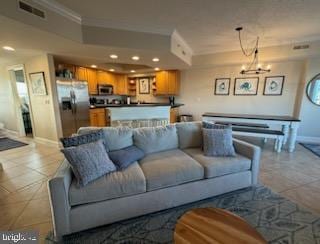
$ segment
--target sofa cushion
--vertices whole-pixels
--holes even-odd
[[[176,126],[178,135],[179,143],[179,148],[182,149],[189,148],[202,147],[202,126],[201,122],[183,122],[181,123],[177,123]]]
[[[109,151],[117,150],[128,147],[133,145],[133,136],[132,129],[128,127],[103,127],[102,130],[103,130],[105,143]],[[88,131],[97,129],[97,127],[83,127],[79,128],[78,133],[81,134],[88,133]]]
[[[204,174],[205,178],[211,178],[229,174],[250,170],[251,166],[251,160],[243,156],[238,154],[234,157],[208,157],[203,155],[203,151],[199,148],[190,148],[183,151],[188,154],[198,162],[204,167]]]
[[[168,126],[148,127],[134,129],[133,134],[134,144],[141,149],[147,154],[164,151],[178,148],[178,137],[176,127],[173,125],[166,125]]]
[[[146,181],[143,173],[138,163],[136,162],[125,169],[121,171],[117,171],[104,176],[90,183],[84,187],[80,188],[77,185],[74,178],[72,182],[69,191],[69,199],[71,206],[106,200],[116,198],[142,193],[146,191]]]
[[[78,183],[78,186],[84,186],[91,182],[108,173],[115,171],[116,167],[109,157],[105,149],[104,142],[101,140],[98,141],[80,145],[75,147],[71,147],[65,148],[61,150],[70,164]]]
[[[148,155],[139,162],[146,179],[147,185],[147,191],[150,191],[162,188],[173,186],[192,181],[203,179],[204,174],[204,170],[202,166],[192,158],[179,149],[178,149],[150,154]]]

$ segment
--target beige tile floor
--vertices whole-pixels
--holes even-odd
[[[57,148],[34,143],[31,139],[25,138],[20,138],[20,140],[26,141],[30,144],[27,146],[0,152],[0,161],[4,169],[0,173],[0,230],[39,230],[41,243],[45,237],[52,227],[48,195],[46,181],[54,174],[62,159],[62,155]],[[272,151],[272,145],[267,144],[263,147],[260,175],[260,182],[269,187],[275,191],[297,203],[306,207],[315,213],[320,214],[320,158],[299,145],[294,153],[288,153],[285,151],[279,154]]]

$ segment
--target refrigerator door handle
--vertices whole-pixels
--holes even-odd
[[[71,110],[72,114],[75,114],[75,101],[74,96],[75,98],[74,93],[74,91],[71,90],[70,93],[71,106]]]

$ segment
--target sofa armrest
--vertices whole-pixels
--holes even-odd
[[[56,173],[48,182],[49,195],[50,199],[51,210],[54,228],[54,233],[56,238],[59,239],[64,235],[69,233],[70,231],[69,215],[70,211],[69,196],[68,197],[69,190],[72,180],[73,174],[70,166],[65,159],[58,169]]]
[[[252,183],[254,185],[258,183],[259,169],[260,165],[261,151],[260,147],[256,146],[251,144],[237,139],[233,139],[233,144],[235,148],[236,152],[250,159],[251,159]]]

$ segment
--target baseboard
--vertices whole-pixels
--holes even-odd
[[[17,131],[11,130],[4,128],[4,130],[5,132],[14,136],[19,136],[19,133]]]
[[[57,147],[59,148],[60,146],[59,147],[59,142],[43,138],[39,137],[34,137],[34,139],[33,137],[34,141],[38,143],[47,145]]]
[[[314,143],[320,143],[320,137],[312,137],[302,136],[298,136],[297,139],[298,142]]]

